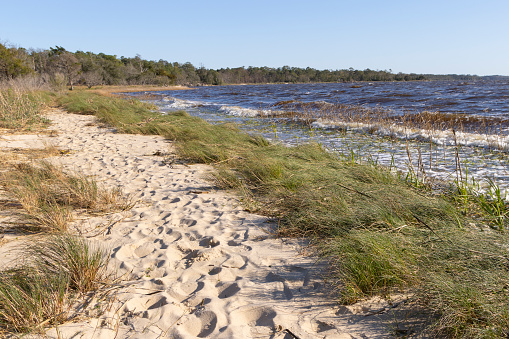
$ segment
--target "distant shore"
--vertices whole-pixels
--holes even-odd
[[[170,86],[140,85],[121,85],[117,86],[107,85],[102,86],[95,86],[90,89],[90,91],[103,95],[110,96],[114,95],[115,93],[128,92],[136,92],[161,91],[165,91],[186,90],[191,89],[190,87],[178,85]],[[86,86],[75,86],[75,89],[86,89]]]

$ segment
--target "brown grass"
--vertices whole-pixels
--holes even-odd
[[[91,213],[108,213],[113,211],[130,209],[135,203],[130,195],[125,195],[119,188],[107,189],[98,186],[94,180],[80,173],[66,173],[61,168],[54,166],[47,162],[42,161],[33,165],[26,163],[20,163],[13,165],[11,169],[1,173],[0,182],[4,188],[6,200],[14,204],[20,203],[22,210],[21,214],[28,223],[24,229],[31,230],[66,231],[69,223],[73,220],[73,211]]]
[[[488,135],[499,134],[501,130],[509,126],[509,120],[502,118],[477,116],[455,113],[443,113],[435,111],[408,112],[398,113],[380,106],[372,107],[361,105],[334,104],[318,102],[307,103],[294,100],[276,102],[273,107],[284,112],[279,112],[273,117],[284,117],[310,124],[318,119],[339,123],[372,125],[371,129],[375,131],[379,128],[387,128],[396,127],[423,129],[431,131],[443,131],[450,130]]]
[[[146,85],[142,86],[136,85],[131,86],[97,86],[89,90],[86,86],[75,86],[75,89],[79,89],[111,97],[118,96],[116,93],[129,92],[143,92],[158,91],[181,90],[186,90],[191,88],[184,86],[154,86]]]

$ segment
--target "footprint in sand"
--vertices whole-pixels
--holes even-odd
[[[212,248],[217,246],[220,245],[220,241],[213,237],[204,237],[201,241],[200,239],[199,245],[206,248]]]
[[[276,311],[270,307],[262,306],[249,306],[235,311],[231,313],[232,323],[245,324],[251,327],[257,326],[270,327],[272,330],[275,326],[274,319],[277,315]]]
[[[197,221],[193,219],[188,218],[184,218],[180,220],[180,225],[182,226],[191,227],[196,225],[197,223]]]
[[[216,287],[218,290],[218,298],[223,299],[231,297],[238,293],[241,290],[237,283],[223,283],[221,282],[216,285]]]
[[[293,294],[287,283],[285,279],[278,275],[271,272],[266,276],[266,281],[270,283],[277,282],[278,282],[282,283],[283,287],[283,293],[286,299],[289,300],[293,298]]]
[[[194,314],[190,315],[177,324],[183,331],[187,332],[188,335],[200,338],[206,337],[212,334],[215,330],[217,326],[217,317],[215,313],[211,311],[205,310],[199,310]]]

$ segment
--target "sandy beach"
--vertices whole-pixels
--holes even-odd
[[[70,171],[80,171],[95,178],[100,184],[110,187],[119,186],[137,201],[134,208],[125,212],[77,219],[72,226],[73,231],[111,250],[110,269],[122,278],[110,303],[102,306],[105,311],[98,317],[95,307],[90,307],[74,321],[48,330],[47,335],[51,338],[343,338],[387,338],[412,329],[412,324],[399,321],[410,314],[412,308],[403,296],[395,297],[390,301],[378,298],[347,306],[338,305],[322,280],[322,273],[327,271],[326,263],[313,256],[304,239],[277,238],[272,235],[276,225],[264,217],[246,212],[237,198],[227,192],[216,190],[207,177],[213,170],[211,166],[183,164],[175,158],[171,143],[161,137],[119,134],[96,123],[93,116],[76,115],[53,109],[47,116],[52,122],[53,135],[6,135],[0,139],[0,149],[53,147],[66,152],[50,160]],[[6,263],[17,258],[11,250],[21,239],[7,239],[1,252]]]

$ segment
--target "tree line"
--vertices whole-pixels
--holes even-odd
[[[0,44],[0,80],[11,79],[17,77],[31,74],[40,76],[49,82],[64,82],[72,88],[75,84],[85,85],[89,87],[100,85],[204,85],[275,83],[343,82],[364,81],[404,81],[452,79],[456,76],[459,80],[467,78],[471,80],[477,76],[463,76],[449,75],[445,77],[438,75],[409,74],[367,69],[363,70],[356,70],[352,68],[337,70],[318,70],[310,67],[304,68],[285,66],[277,68],[269,67],[244,67],[213,69],[208,69],[204,67],[196,67],[190,63],[169,62],[165,60],[154,61],[142,59],[140,55],[133,57],[119,57],[102,53],[85,52],[81,51],[71,52],[60,46],[52,47],[47,50],[29,50],[22,48],[10,47]]]

